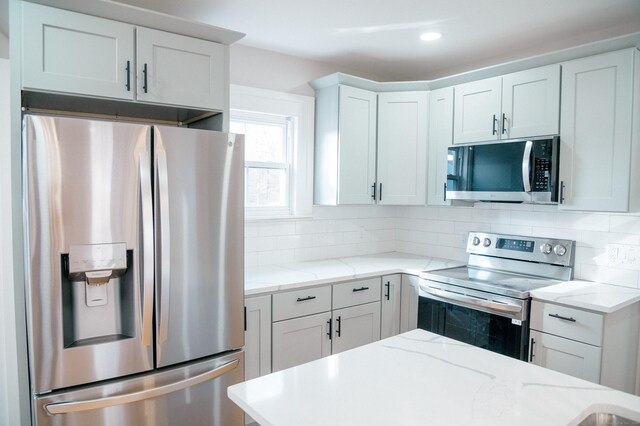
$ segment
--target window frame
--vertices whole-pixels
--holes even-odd
[[[291,132],[287,132],[289,137],[287,144],[289,163],[287,174],[287,179],[289,183],[288,200],[288,207],[245,207],[245,219],[275,219],[305,217],[310,217],[312,212],[313,186],[313,163],[314,111],[315,101],[314,97],[294,94],[231,84],[230,89],[230,114],[241,116],[245,113],[248,117],[252,114],[288,117],[290,121]],[[247,170],[247,164],[252,162],[245,162],[245,174]]]

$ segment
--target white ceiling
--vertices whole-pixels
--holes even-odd
[[[347,0],[118,0],[126,3],[246,33],[240,44],[330,63],[375,76],[384,81],[430,79],[608,38],[640,31],[640,0]],[[439,31],[444,35],[439,41],[427,43],[419,40],[418,35],[425,31]]]

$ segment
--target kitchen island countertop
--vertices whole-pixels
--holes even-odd
[[[350,426],[425,425],[576,425],[589,414],[596,411],[609,411],[640,423],[640,397],[615,390],[504,356],[421,330],[415,330],[230,387],[227,395],[263,426],[314,425]]]

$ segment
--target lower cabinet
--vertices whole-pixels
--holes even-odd
[[[418,311],[419,283],[419,278],[418,276],[402,274],[401,290],[400,327],[399,333],[403,333],[417,328]]]
[[[272,371],[275,372],[318,359],[331,354],[331,342],[329,330],[331,322],[331,313],[327,312],[273,323],[272,346]]]
[[[245,352],[245,380],[249,380],[255,378],[271,373],[271,295],[251,297],[245,299],[245,344],[244,348]],[[245,414],[245,424],[253,423],[253,419]]]
[[[640,301],[611,313],[602,313],[554,303],[533,300],[531,305],[530,336],[530,348],[529,361],[534,364],[630,393],[636,392],[636,376],[632,372],[636,370],[638,351],[640,320]]]
[[[380,340],[380,302],[375,302],[332,311],[333,315],[334,327],[332,331],[332,348],[331,353],[335,354],[341,352],[361,346],[375,341]]]
[[[393,274],[395,275],[383,276],[382,279],[381,312],[381,325],[380,338],[382,339],[396,335],[400,333],[401,305],[401,292],[402,274]]]

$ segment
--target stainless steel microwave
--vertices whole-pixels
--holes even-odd
[[[558,203],[559,136],[543,138],[505,141],[489,143],[454,146],[448,148],[447,167],[446,198],[454,200],[556,204]]]

